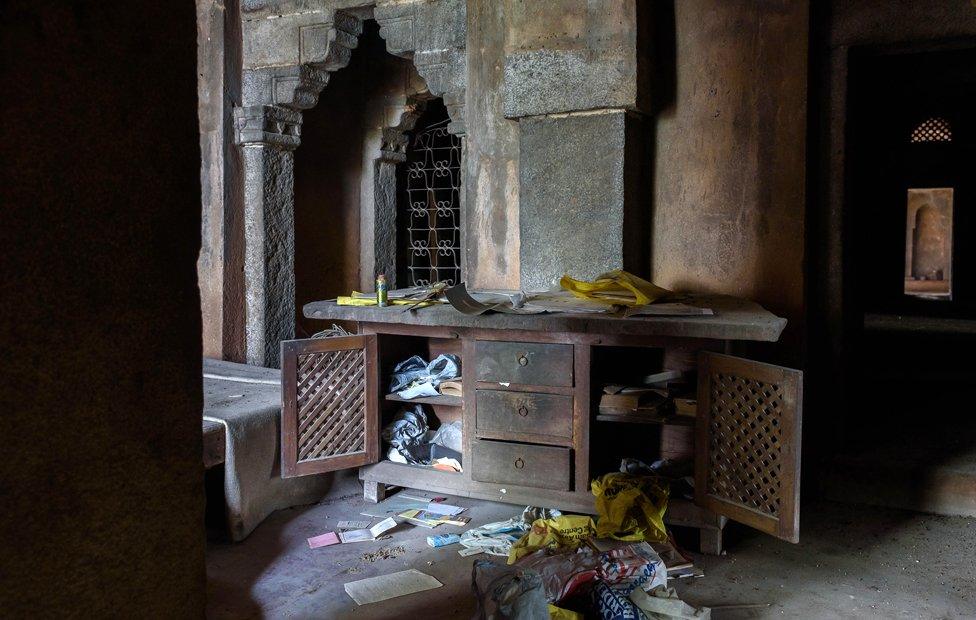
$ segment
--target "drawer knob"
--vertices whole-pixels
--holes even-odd
[[[521,457],[517,457],[514,462],[514,465],[516,469],[523,469],[525,464],[524,461]]]
[[[529,411],[528,410],[527,406],[524,404],[520,404],[517,409],[518,416],[519,415],[523,417],[527,417]]]
[[[520,354],[517,359],[519,365],[524,367],[528,365],[529,361],[528,357],[524,354]]]

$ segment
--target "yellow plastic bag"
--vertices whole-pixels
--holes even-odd
[[[633,541],[666,542],[668,538],[663,519],[667,506],[669,490],[667,486],[661,485],[653,476],[642,476],[623,473],[610,473],[592,481],[591,489],[596,498],[596,507],[598,515],[596,526],[596,534],[598,538],[613,538],[625,541]]]
[[[549,613],[550,620],[584,620],[584,616],[577,612],[557,607],[551,603],[547,605]]]
[[[563,276],[560,281],[561,287],[578,297],[611,305],[619,305],[631,307],[643,306],[653,302],[667,298],[672,292],[627,272],[622,270],[615,270],[599,276],[591,282],[574,279],[567,275]]]
[[[556,547],[574,549],[580,546],[582,542],[594,534],[594,524],[591,517],[582,515],[563,515],[552,519],[538,519],[534,521],[529,531],[513,544],[508,560],[508,564],[512,564],[522,557],[544,547]]]

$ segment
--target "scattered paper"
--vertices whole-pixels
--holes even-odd
[[[465,508],[442,503],[430,502],[426,508],[427,512],[440,515],[454,516],[463,512]]]
[[[346,583],[344,587],[348,595],[359,605],[363,605],[441,587],[443,584],[433,577],[414,569],[407,570]]]
[[[397,523],[393,518],[387,518],[368,529],[359,529],[340,533],[339,537],[342,543],[346,543],[370,541],[374,540],[387,531],[395,527]]]
[[[344,521],[339,521],[337,527],[342,530],[363,529],[368,528],[372,522],[368,520],[357,521],[343,520]]]
[[[337,544],[341,541],[335,532],[327,532],[327,533],[308,538],[307,541],[310,549],[314,549],[331,545]]]
[[[384,518],[396,515],[406,510],[410,509],[425,510],[434,497],[433,494],[425,496],[419,495],[412,495],[405,492],[400,492],[380,502],[373,506],[369,506],[361,512],[362,515],[380,518]]]

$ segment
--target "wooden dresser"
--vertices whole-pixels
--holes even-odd
[[[654,462],[675,438],[688,437],[694,454],[695,502],[672,497],[666,519],[670,524],[699,527],[703,552],[720,553],[722,528],[729,517],[786,540],[798,541],[802,373],[729,355],[741,341],[776,341],[787,323],[754,303],[727,297],[707,297],[693,302],[714,309],[712,316],[625,319],[595,315],[465,315],[446,305],[407,312],[400,307],[342,307],[328,301],[305,305],[306,317],[358,323],[358,335],[282,342],[282,475],[299,476],[358,466],[368,500],[382,500],[387,484],[518,504],[553,507],[566,511],[595,512],[590,479],[617,469],[623,456]],[[394,364],[415,353],[428,360],[441,353],[456,353],[462,360],[463,398],[443,396],[410,400],[427,406],[441,424],[460,420],[463,425],[463,474],[387,461],[378,433],[404,403],[386,392]],[[685,429],[607,420],[596,411],[603,385],[637,373],[649,373],[663,368],[694,372],[698,379],[698,416]]]

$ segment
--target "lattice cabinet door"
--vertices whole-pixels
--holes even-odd
[[[376,336],[359,335],[329,338],[286,341],[281,343],[282,377],[282,416],[281,421],[282,477],[292,477],[333,471],[377,462],[379,453],[378,418],[378,382]]]
[[[699,360],[698,410],[696,426],[695,496],[697,505],[795,544],[799,537],[800,452],[802,395],[802,371],[795,370],[714,353],[701,353]]]

